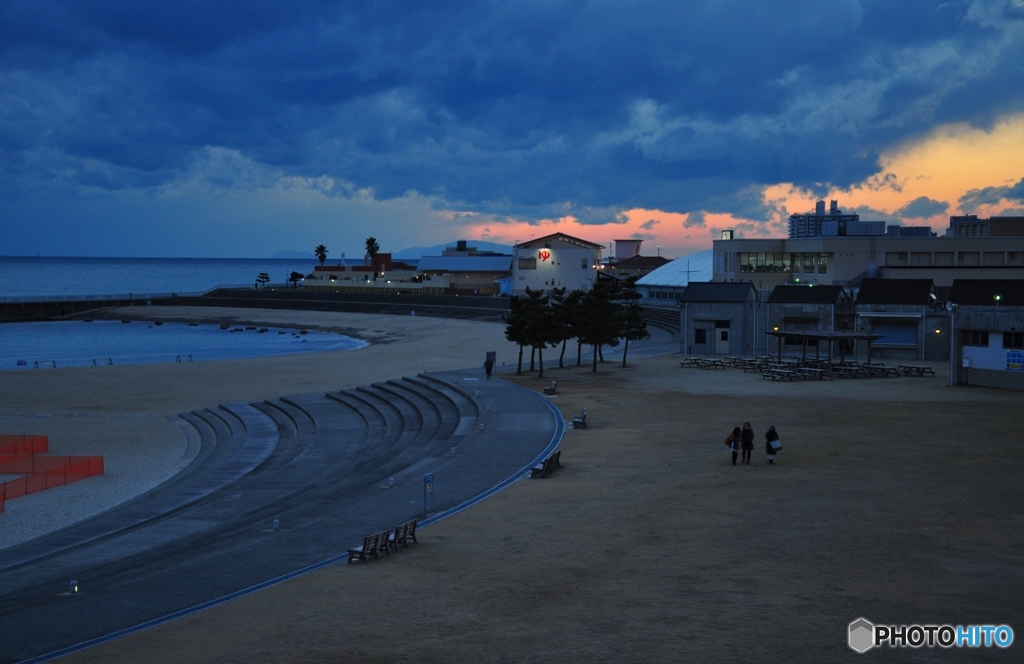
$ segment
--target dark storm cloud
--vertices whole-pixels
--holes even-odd
[[[675,211],[707,210],[762,221],[773,217],[760,195],[762,185],[788,181],[812,191],[853,185],[875,175],[881,186],[899,186],[879,173],[879,152],[908,138],[924,135],[939,120],[990,124],[997,114],[1024,107],[1020,70],[1024,55],[1019,3],[1009,1],[893,3],[889,1],[699,2],[400,2],[340,3],[309,0],[246,3],[19,0],[0,4],[0,193],[80,187],[103,190],[152,187],[182,179],[213,150],[228,151],[259,167],[310,179],[325,176],[351,184],[330,190],[343,196],[367,187],[380,200],[415,191],[434,198],[438,207],[534,220],[571,214],[585,223],[616,222],[621,209],[644,207]]]
[[[895,216],[914,218],[926,218],[946,213],[949,207],[948,203],[939,201],[933,200],[925,196],[921,196],[909,202],[894,212]]]
[[[1014,185],[968,190],[959,200],[962,211],[969,213],[974,212],[981,205],[996,205],[1003,201],[1018,202],[1024,202],[1024,177]]]

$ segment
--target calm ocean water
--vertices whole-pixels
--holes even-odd
[[[132,296],[201,293],[222,285],[252,287],[259,273],[266,272],[274,283],[284,284],[293,270],[306,276],[318,262],[311,254],[310,260],[278,259],[203,259],[0,257],[0,299],[32,297],[56,298],[101,295],[125,295],[131,292]]]
[[[234,332],[214,326],[195,326],[168,324],[73,321],[69,322],[0,324],[0,370],[48,365],[52,361],[59,367],[103,365],[108,358],[115,365],[176,361],[179,355],[196,361],[360,348],[366,343],[340,335],[312,333],[300,336],[297,331],[273,329],[265,333],[242,329]],[[310,260],[276,259],[196,259],[0,257],[0,300],[59,299],[101,295],[132,296],[138,300],[148,295],[199,294],[220,286],[252,287],[259,272],[266,272],[274,283],[285,284],[292,271],[308,274],[318,262],[311,256]]]
[[[62,321],[41,323],[9,323],[0,325],[0,370],[50,367],[97,366],[218,360],[336,350],[350,350],[364,347],[366,343],[343,335],[272,328],[260,333],[257,328],[238,326],[222,329],[217,325],[190,325],[183,323],[167,323],[160,325],[146,321],[123,323],[119,321]]]

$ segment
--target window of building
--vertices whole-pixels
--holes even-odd
[[[589,264],[588,266],[589,261],[585,258],[581,258],[581,269],[585,270],[588,269]]]
[[[739,272],[790,272],[790,254],[779,252],[740,252],[738,256]],[[726,272],[732,271],[730,256],[726,254],[723,260],[723,265]]]
[[[518,269],[523,270],[537,270],[537,259],[532,257],[530,258],[518,258]]]
[[[818,274],[826,274],[828,266],[828,254],[824,253],[820,253],[818,256]]]
[[[989,335],[988,331],[962,330],[962,342],[964,346],[972,346],[989,347]]]
[[[1007,333],[1003,333],[1003,348],[1008,349],[1024,349],[1024,333],[1010,332]]]
[[[702,345],[707,343],[707,330],[704,328],[698,328],[694,330],[694,345]]]

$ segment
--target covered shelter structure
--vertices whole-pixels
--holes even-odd
[[[827,356],[827,362],[831,365],[833,354],[833,342],[840,342],[840,363],[844,363],[846,359],[845,350],[848,342],[866,341],[866,361],[871,363],[872,355],[872,342],[879,340],[884,335],[853,331],[767,331],[768,335],[776,337],[778,341],[778,361],[782,361],[784,338],[794,338],[802,344],[802,361],[807,361],[807,348],[810,341],[815,341],[815,360],[821,360],[820,355],[821,342],[826,341],[830,344]]]

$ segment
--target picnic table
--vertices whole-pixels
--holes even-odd
[[[830,373],[833,377],[846,378],[852,378],[857,377],[861,367],[856,367],[845,364],[840,364],[838,365],[834,365],[830,371]]]
[[[797,378],[797,374],[795,370],[780,368],[769,368],[762,373],[762,380],[766,379],[777,380],[786,380],[791,381]]]
[[[832,377],[827,370],[819,368],[806,366],[804,367],[799,367],[796,372],[800,378],[807,379],[815,379],[819,380],[828,379],[832,379]]]
[[[910,365],[900,365],[897,369],[901,375],[908,376],[926,376],[924,375],[936,376],[934,371],[930,366]]]
[[[724,369],[728,366],[720,359],[704,359],[702,358],[696,366],[700,369]]]
[[[679,365],[681,368],[698,366],[698,365],[702,358],[691,356],[685,356],[679,361]]]
[[[896,367],[888,367],[882,363],[864,363],[861,368],[862,372],[869,377],[897,377],[901,375],[899,371]]]

